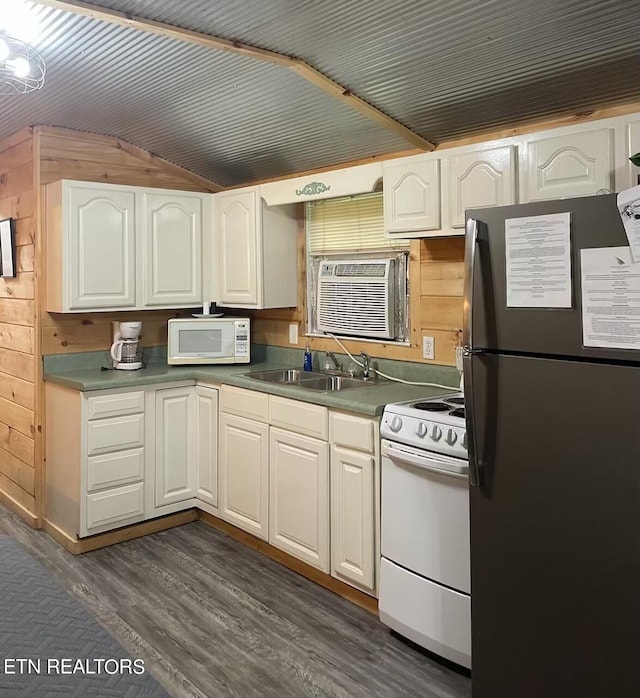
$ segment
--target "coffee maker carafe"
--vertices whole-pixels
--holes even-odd
[[[110,350],[111,357],[113,361],[113,368],[123,370],[133,370],[142,368],[142,363],[139,353],[139,340],[141,329],[141,322],[113,322],[113,343]]]

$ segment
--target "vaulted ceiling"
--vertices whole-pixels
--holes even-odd
[[[3,0],[0,27],[17,34],[14,24],[20,17],[47,64],[46,85],[36,93],[0,97],[0,139],[28,125],[49,124],[120,137],[225,186],[412,149],[544,117],[574,113],[640,99],[640,0],[396,0],[395,4],[381,0],[100,0],[99,6],[73,0]],[[284,57],[250,54],[241,43]],[[227,40],[230,44],[200,41],[203,34]],[[178,37],[163,25],[189,30]]]

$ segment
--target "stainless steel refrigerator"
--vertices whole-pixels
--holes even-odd
[[[474,698],[622,698],[640,696],[640,350],[583,347],[580,249],[627,246],[614,194],[468,211],[465,260],[464,380],[470,471],[472,640],[472,689]],[[571,213],[571,308],[507,308],[505,220],[564,212]]]

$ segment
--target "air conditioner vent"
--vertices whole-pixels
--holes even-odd
[[[344,260],[322,263],[318,279],[317,314],[319,331],[376,338],[390,339],[394,337],[395,318],[394,275],[395,268],[393,259],[381,260]]]
[[[371,263],[360,264],[348,263],[339,263],[341,264],[336,264],[335,275],[341,277],[360,277],[364,276],[379,277],[384,277],[387,272],[387,265],[382,263],[371,264]]]

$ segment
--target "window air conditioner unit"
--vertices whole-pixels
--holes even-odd
[[[322,261],[319,271],[317,293],[317,330],[345,335],[386,339],[393,339],[395,327],[395,259],[381,259]]]

